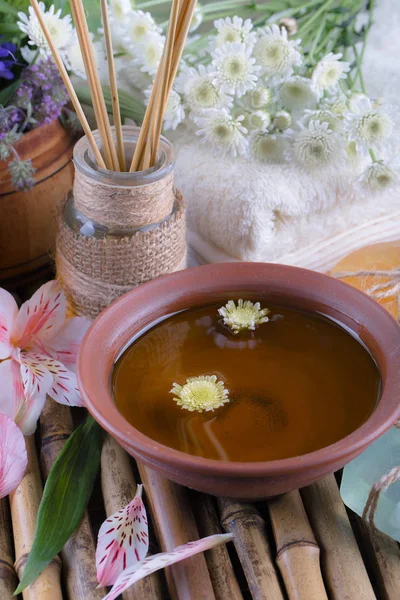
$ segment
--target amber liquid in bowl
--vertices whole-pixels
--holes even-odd
[[[343,328],[324,316],[270,305],[270,321],[259,326],[255,331],[233,335],[224,325],[218,313],[220,303],[178,313],[157,324],[134,340],[117,361],[112,378],[112,390],[118,409],[135,428],[155,441],[190,454],[208,458],[235,461],[265,461],[297,456],[314,451],[338,441],[359,427],[372,413],[380,394],[380,376],[376,364],[366,348]],[[212,412],[191,412],[178,406],[169,392],[174,382],[184,385],[188,377],[215,374],[229,391],[230,402]]]

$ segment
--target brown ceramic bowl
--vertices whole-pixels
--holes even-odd
[[[382,307],[361,292],[335,279],[310,271],[281,265],[249,263],[226,263],[193,268],[162,277],[136,288],[116,301],[96,319],[83,341],[78,359],[78,381],[85,403],[93,416],[132,456],[171,480],[203,492],[245,499],[261,499],[307,485],[321,477],[338,469],[357,456],[400,417],[400,327]],[[231,293],[233,297],[257,297],[257,292],[262,299],[273,303],[326,314],[349,328],[366,344],[378,364],[382,379],[382,395],[373,414],[361,427],[336,443],[306,455],[266,462],[235,462],[207,459],[186,454],[158,443],[143,434],[128,423],[115,406],[110,389],[110,379],[115,361],[132,338],[145,327],[162,317],[183,309],[226,300]]]

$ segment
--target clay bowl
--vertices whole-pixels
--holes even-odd
[[[136,288],[117,300],[95,320],[83,341],[78,359],[78,381],[86,406],[96,420],[135,458],[164,476],[180,484],[208,493],[246,499],[262,499],[307,485],[345,465],[388,429],[400,416],[400,327],[382,307],[361,292],[337,280],[314,272],[292,267],[270,264],[244,263],[227,263],[193,268],[159,278]],[[207,459],[186,454],[158,443],[136,430],[117,410],[110,391],[110,380],[115,360],[136,334],[159,319],[180,310],[215,302],[226,301],[226,297],[257,297],[257,291],[264,301],[323,313],[335,319],[359,336],[369,349],[378,364],[382,379],[382,395],[373,414],[362,426],[338,442],[314,452],[296,457],[266,462],[232,462]]]

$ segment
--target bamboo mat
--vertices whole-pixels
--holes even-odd
[[[234,542],[191,558],[139,582],[122,596],[123,600],[284,600],[400,600],[400,549],[398,544],[365,524],[353,513],[345,508],[339,494],[340,473],[328,476],[313,485],[264,502],[245,504],[226,498],[216,498],[191,491],[166,480],[142,465],[138,465],[108,436],[103,449],[101,470],[88,510],[79,527],[61,553],[23,594],[23,600],[99,600],[105,596],[105,589],[97,589],[94,554],[97,531],[103,520],[131,500],[138,482],[144,483],[144,497],[150,519],[151,553],[170,549],[189,540],[224,531],[234,533]],[[83,409],[70,410],[49,400],[42,415],[36,436],[28,439],[29,466],[23,481],[10,498],[0,500],[0,600],[12,600],[17,580],[16,573],[21,574],[32,543],[37,511],[45,479],[59,451],[83,415]],[[30,296],[43,280],[16,290],[21,300]]]

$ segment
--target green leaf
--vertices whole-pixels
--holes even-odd
[[[20,593],[37,578],[41,572],[61,550],[79,524],[82,518],[92,492],[94,483],[99,467],[103,436],[103,431],[93,418],[89,416],[86,421],[77,428],[66,443],[56,460],[51,470],[45,486],[41,503],[39,509],[34,540],[23,574],[21,582],[16,590],[15,595]]]
[[[7,86],[7,87],[0,91],[0,105],[2,106],[6,106],[8,102],[15,92],[19,85],[19,81],[16,81],[12,83],[13,84]]]
[[[4,0],[0,0],[0,12],[8,14],[13,14],[11,15],[17,16],[19,11],[18,10],[18,9],[13,6],[8,2]]]
[[[120,105],[121,116],[124,118],[129,118],[134,120],[135,122],[140,123],[143,119],[145,111],[144,103],[135,98],[133,95],[122,90],[119,90],[118,93]],[[92,105],[89,89],[86,84],[75,85],[75,90],[80,101],[88,105]],[[108,113],[112,114],[112,108],[111,91],[109,86],[105,85],[102,87]]]

